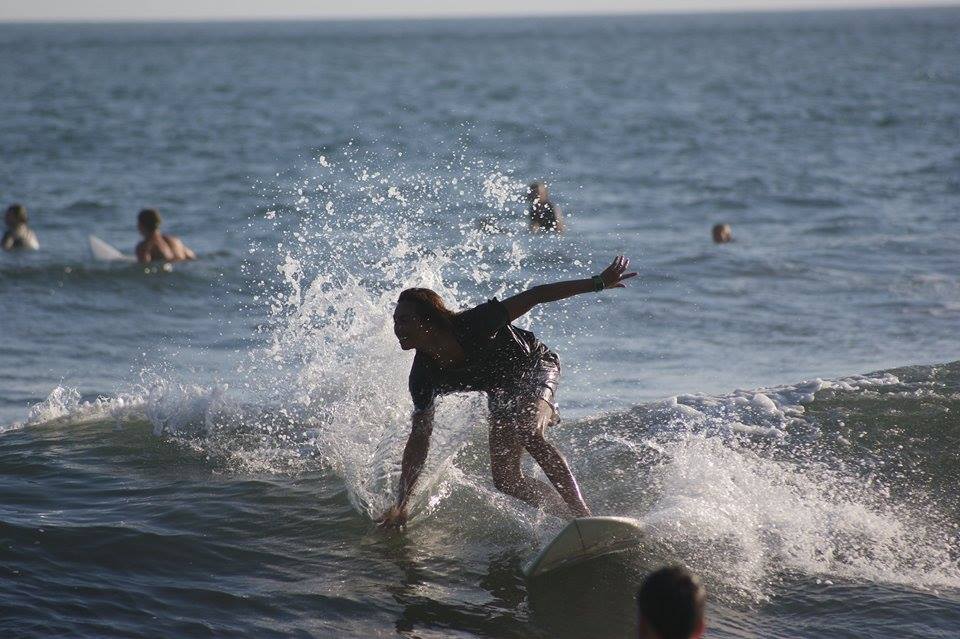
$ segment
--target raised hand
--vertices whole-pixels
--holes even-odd
[[[600,275],[604,283],[604,288],[625,288],[623,281],[636,276],[637,272],[625,272],[629,265],[630,261],[627,257],[621,255],[616,257],[610,265]]]

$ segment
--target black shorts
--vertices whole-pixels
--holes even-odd
[[[550,405],[554,413],[553,424],[559,422],[560,418],[556,397],[560,374],[560,362],[556,353],[548,352],[535,361],[526,369],[522,369],[518,375],[511,379],[500,388],[488,391],[488,408],[493,419],[504,420],[516,418],[520,410],[542,399]]]

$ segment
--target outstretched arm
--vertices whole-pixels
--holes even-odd
[[[509,298],[502,300],[511,322],[530,311],[533,307],[539,304],[556,301],[584,293],[592,292],[608,288],[625,288],[623,281],[638,275],[634,272],[626,272],[630,260],[624,256],[618,256],[599,276],[602,283],[602,289],[594,278],[565,281],[536,286]]]
[[[408,500],[425,464],[429,448],[429,443],[433,425],[433,410],[429,409],[415,412],[412,417],[412,428],[403,455],[401,466],[401,474],[397,500],[396,504],[386,511],[377,521],[378,525],[385,528],[399,528],[405,525],[408,517]]]

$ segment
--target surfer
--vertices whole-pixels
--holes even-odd
[[[704,633],[704,612],[706,593],[698,578],[681,566],[668,566],[649,574],[642,584],[637,595],[637,604],[639,615],[639,639],[696,639]]]
[[[145,263],[160,259],[169,262],[197,259],[195,253],[184,245],[178,237],[161,234],[159,228],[162,221],[159,213],[154,209],[143,209],[138,215],[138,229],[144,239],[136,246],[136,257],[139,262]]]
[[[28,220],[26,207],[20,204],[13,204],[8,207],[5,214],[5,223],[7,228],[0,243],[3,249],[8,251],[20,249],[39,250],[39,243],[36,235],[27,225]]]
[[[489,444],[493,482],[498,490],[560,516],[590,516],[590,511],[581,494],[579,486],[562,454],[545,436],[546,428],[559,420],[555,399],[560,371],[559,357],[530,333],[511,324],[535,306],[585,293],[625,287],[624,281],[637,274],[627,271],[629,260],[620,255],[601,274],[588,279],[565,281],[536,286],[502,301],[494,299],[459,313],[449,310],[436,292],[421,287],[403,290],[394,311],[394,331],[403,350],[416,350],[409,378],[409,388],[414,404],[411,431],[402,458],[397,502],[377,520],[382,527],[402,527],[407,521],[409,500],[426,460],[433,426],[435,397],[452,392],[486,391],[490,416]],[[554,487],[523,474],[520,462],[525,449],[534,458]]]
[[[526,194],[528,205],[529,226],[532,231],[549,231],[561,233],[566,229],[560,209],[549,198],[549,194],[545,182],[535,181],[529,185]]]

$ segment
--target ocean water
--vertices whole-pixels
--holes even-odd
[[[953,637],[960,618],[960,346],[960,9],[894,11],[448,21],[112,25],[0,25],[0,204],[27,204],[42,251],[0,257],[0,633],[10,637],[335,637],[628,637],[634,632],[633,595],[645,571],[679,561],[701,574],[710,592],[708,637]],[[526,582],[521,569],[563,524],[496,492],[490,481],[483,398],[463,394],[443,400],[413,520],[403,535],[383,534],[371,522],[393,498],[411,405],[405,387],[411,356],[397,348],[390,320],[396,293],[410,285],[431,286],[459,308],[545,281],[593,275],[617,253],[629,254],[640,274],[627,288],[538,308],[522,321],[561,354],[561,421],[551,435],[567,455],[595,512],[637,517],[649,532],[641,548],[537,582]],[[202,259],[165,268],[93,262],[86,243],[90,233],[132,252],[137,210],[151,205]],[[565,236],[530,235],[524,226],[522,188],[544,178],[569,221]],[[730,222],[735,242],[714,246],[709,227]]]

